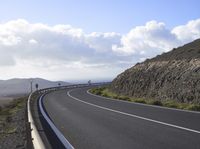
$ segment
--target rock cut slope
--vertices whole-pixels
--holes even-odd
[[[149,59],[141,63],[136,64],[136,65],[122,73],[115,78],[111,84],[110,89],[114,92],[119,94],[131,96],[136,97],[148,98],[152,98],[160,100],[176,100],[180,102],[200,103],[200,39],[196,40],[179,48],[175,48],[171,51],[155,57],[156,58]]]

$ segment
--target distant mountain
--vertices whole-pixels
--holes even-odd
[[[179,48],[175,48],[171,51],[157,56],[156,57],[137,64],[116,77],[111,84],[111,90],[116,93],[130,96],[137,97],[152,98],[162,100],[170,99],[175,100],[182,102],[196,102],[200,103],[200,39],[196,40]]]
[[[4,80],[0,80],[0,97],[9,96],[13,96],[17,95],[26,94],[30,92],[31,88],[30,82],[33,81],[32,85],[33,89],[34,91],[36,82],[39,86],[39,89],[51,87],[58,86],[58,82],[59,83],[62,85],[68,85],[71,83],[59,81],[51,81],[39,78],[22,79],[14,78],[16,79]]]

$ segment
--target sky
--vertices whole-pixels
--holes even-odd
[[[39,77],[51,80],[63,80],[67,81],[82,80],[111,80],[126,69],[134,65],[135,63],[144,61],[146,58],[150,58],[184,44],[192,41],[200,37],[200,13],[199,8],[200,4],[200,0],[118,0],[27,0],[1,0],[0,11],[0,79]]]

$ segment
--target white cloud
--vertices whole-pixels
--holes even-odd
[[[173,33],[177,36],[178,40],[182,41],[183,42],[189,42],[198,38],[200,38],[200,19],[196,19],[198,20],[194,20],[190,21],[185,25],[178,26],[173,29],[172,32]]]
[[[29,41],[30,44],[37,44],[39,42],[35,41],[37,40],[31,39]]]
[[[21,38],[19,37],[17,37],[13,35],[10,35],[6,36],[1,36],[0,39],[0,45],[10,46],[14,46],[20,43],[21,42]]]
[[[72,79],[103,78],[112,78],[125,69],[131,66],[135,63],[149,57],[151,57],[171,49],[175,47],[200,37],[200,19],[194,20],[189,22],[185,25],[178,26],[171,30],[167,29],[166,25],[162,22],[152,21],[148,22],[143,26],[138,26],[132,29],[126,34],[122,35],[115,32],[102,33],[94,32],[87,34],[81,29],[73,27],[69,25],[59,25],[51,26],[40,23],[30,23],[24,19],[19,19],[0,24],[0,68],[4,73],[0,73],[0,79],[5,79],[13,77],[43,77],[49,79]]]
[[[92,33],[88,35],[87,34],[85,40],[89,47],[94,49],[98,52],[102,53],[103,52],[108,52],[112,49],[112,45],[114,44],[118,44],[120,41],[121,35],[118,33],[113,32],[109,33],[100,33],[94,32]]]
[[[130,55],[136,55],[139,57],[152,57],[152,56],[167,50],[171,49],[181,43],[176,39],[176,35],[172,34],[166,27],[164,23],[160,22],[152,21],[148,22],[147,22],[145,26],[139,26],[134,28],[127,34],[123,36],[122,36],[120,45],[114,45],[112,50],[121,54]]]

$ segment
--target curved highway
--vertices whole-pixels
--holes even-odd
[[[44,96],[43,103],[46,111],[53,122],[71,144],[77,149],[151,149],[200,149],[200,113],[196,112],[187,112],[183,111],[144,105],[120,101],[118,100],[112,100],[92,95],[87,92],[89,86],[84,88],[79,88],[55,91]]]

